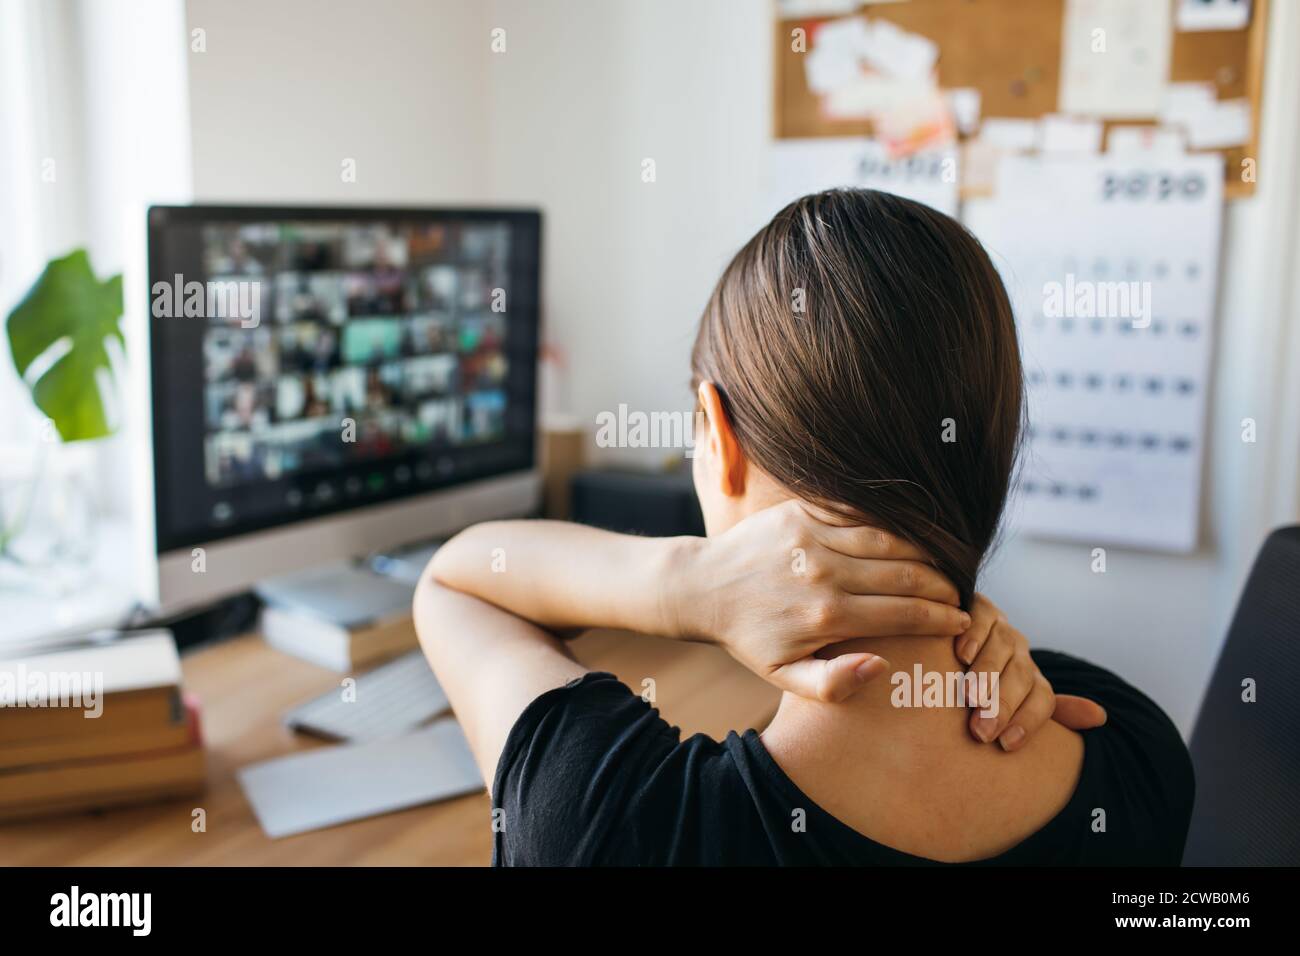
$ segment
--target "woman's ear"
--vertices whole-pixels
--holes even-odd
[[[700,384],[698,392],[699,403],[706,419],[705,452],[711,465],[712,479],[717,482],[716,488],[726,497],[739,497],[745,493],[747,462],[740,448],[718,391],[713,383],[705,381]]]

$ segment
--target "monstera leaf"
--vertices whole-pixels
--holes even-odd
[[[28,370],[37,359],[54,347],[57,358],[30,386],[36,406],[53,421],[63,442],[100,438],[111,433],[96,379],[99,368],[113,375],[105,343],[112,336],[125,345],[119,322],[122,312],[122,286],[120,274],[101,282],[93,273],[86,250],[76,250],[66,256],[50,261],[32,288],[8,316],[7,329],[13,359],[19,375],[26,381]]]

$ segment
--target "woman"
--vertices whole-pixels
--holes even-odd
[[[416,596],[416,621],[425,651],[449,695],[499,807],[496,863],[659,864],[1179,863],[1194,788],[1189,759],[1175,728],[1153,703],[1114,675],[1063,654],[1027,654],[1025,642],[975,590],[978,572],[995,538],[1011,482],[1022,425],[1022,378],[1013,318],[1004,288],[983,249],[958,223],[922,205],[871,191],[833,191],[803,198],[784,209],[743,248],[724,272],[705,311],[692,357],[700,412],[693,471],[708,538],[638,539],[555,522],[498,522],[470,528],[439,550]],[[587,673],[555,635],[601,624],[717,643],[786,692],[771,726],[716,742],[701,736],[684,741],[651,707],[609,675]],[[994,692],[968,713],[966,700],[918,689],[958,686],[967,667]]]

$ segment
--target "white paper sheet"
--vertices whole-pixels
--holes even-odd
[[[1244,29],[1250,21],[1251,0],[1179,0],[1176,18],[1177,28],[1181,31],[1216,31]]]
[[[1025,118],[988,117],[981,123],[979,138],[999,151],[1010,152],[1031,152],[1040,148],[1042,141],[1042,128],[1040,120]]]
[[[956,128],[963,135],[972,135],[979,129],[982,98],[979,88],[963,87],[945,90],[944,94],[951,110]]]
[[[916,94],[916,85],[876,73],[859,73],[828,91],[821,105],[826,117],[838,119],[871,119],[882,114],[892,114],[906,107]]]
[[[926,37],[909,32],[886,20],[876,19],[870,21],[862,52],[864,60],[872,68],[890,76],[909,81],[925,81],[929,79],[939,53],[937,45]]]
[[[403,737],[362,744],[342,744],[303,752],[245,767],[237,776],[263,830],[273,839],[482,790],[484,785],[465,738],[456,721],[448,716]]]
[[[848,17],[826,23],[817,28],[813,36],[813,46],[805,56],[806,81],[811,91],[820,94],[828,94],[852,83],[862,75],[862,55],[868,41],[868,23],[863,17]]]
[[[1042,117],[1042,137],[1041,148],[1044,153],[1053,154],[1092,155],[1100,152],[1103,138],[1103,125],[1100,120],[1088,119],[1052,114]]]
[[[853,137],[777,141],[771,145],[769,159],[769,206],[772,214],[791,201],[809,193],[837,187],[870,188],[889,192],[924,203],[955,218],[958,211],[958,178],[957,154],[954,149],[936,150],[897,160],[889,159],[884,146],[877,141]]]
[[[1245,98],[1217,101],[1214,109],[1192,128],[1188,130],[1189,145],[1194,149],[1218,149],[1246,145],[1250,140],[1253,124],[1252,108],[1249,100]]]
[[[857,0],[778,0],[777,9],[779,17],[785,18],[829,16],[852,13],[857,7]]]
[[[1062,112],[1102,118],[1153,117],[1161,105],[1170,62],[1172,7],[1166,0],[1067,0],[1063,29],[1059,107]]]
[[[1213,83],[1181,83],[1168,85],[1159,114],[1161,122],[1184,130],[1190,147],[1194,149],[1213,149],[1244,145],[1249,141],[1253,124],[1251,105],[1247,99],[1219,100]]]
[[[1222,208],[1223,165],[1220,156],[1147,157],[1110,154],[1094,159],[1006,158],[1001,163],[994,198],[968,201],[963,217],[1000,267],[1015,309],[1025,365],[1031,429],[1021,480],[1010,514],[1013,524],[1031,533],[1088,542],[1187,552],[1196,547],[1206,399],[1212,343]]]
[[[1157,157],[1180,156],[1186,152],[1186,138],[1181,130],[1156,127],[1116,126],[1109,131],[1106,142],[1106,152],[1118,154],[1136,154],[1140,156]]]

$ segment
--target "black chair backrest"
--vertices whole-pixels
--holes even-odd
[[[1196,799],[1183,865],[1300,865],[1300,568],[1300,525],[1275,530],[1265,543],[1252,568],[1203,703],[1192,738],[1191,753],[1196,772]],[[1255,701],[1246,703],[1247,681],[1253,682]]]

